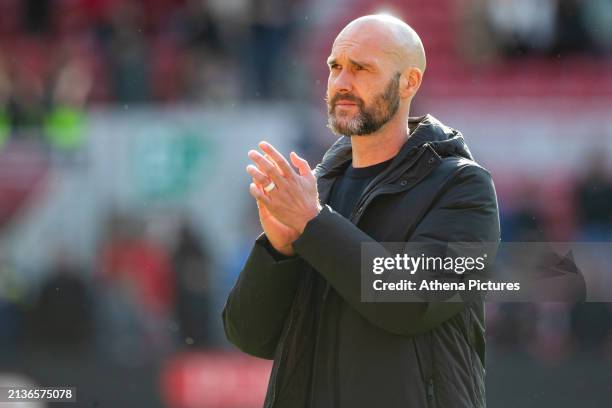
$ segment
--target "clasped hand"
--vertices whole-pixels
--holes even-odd
[[[286,255],[293,255],[292,243],[302,234],[307,223],[320,212],[321,206],[319,202],[316,179],[307,161],[300,157],[294,151],[290,155],[290,159],[297,172],[291,166],[284,156],[277,151],[273,146],[262,141],[259,145],[265,156],[255,150],[249,150],[248,157],[255,163],[247,166],[247,173],[252,177],[253,181],[250,185],[250,194],[256,199],[259,211],[260,220],[267,237],[276,250]]]

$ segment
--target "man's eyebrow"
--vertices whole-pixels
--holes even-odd
[[[350,63],[357,66],[368,68],[373,68],[374,66],[374,64],[368,62],[362,61],[357,61],[349,58]]]
[[[357,61],[349,58],[349,62],[353,65],[362,67],[367,68],[372,68],[375,66],[371,63],[361,61]],[[336,64],[337,63],[337,59],[333,58],[329,58],[327,61],[328,66],[332,66]]]

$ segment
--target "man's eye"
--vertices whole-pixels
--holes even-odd
[[[334,64],[329,67],[333,70],[336,70],[341,68],[339,64]]]
[[[359,65],[355,66],[355,70],[359,71],[364,69],[364,67],[362,66],[357,66]]]

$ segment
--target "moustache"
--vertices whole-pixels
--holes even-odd
[[[330,110],[333,109],[340,100],[354,102],[359,108],[363,108],[364,103],[361,99],[351,94],[336,94],[336,95],[327,101],[329,106]]]

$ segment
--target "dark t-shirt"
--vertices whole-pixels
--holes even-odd
[[[362,193],[369,183],[389,165],[392,159],[371,166],[360,168],[354,168],[351,163],[342,176],[335,182],[330,195],[329,204],[334,210],[342,215],[346,218],[350,217],[354,208]]]

